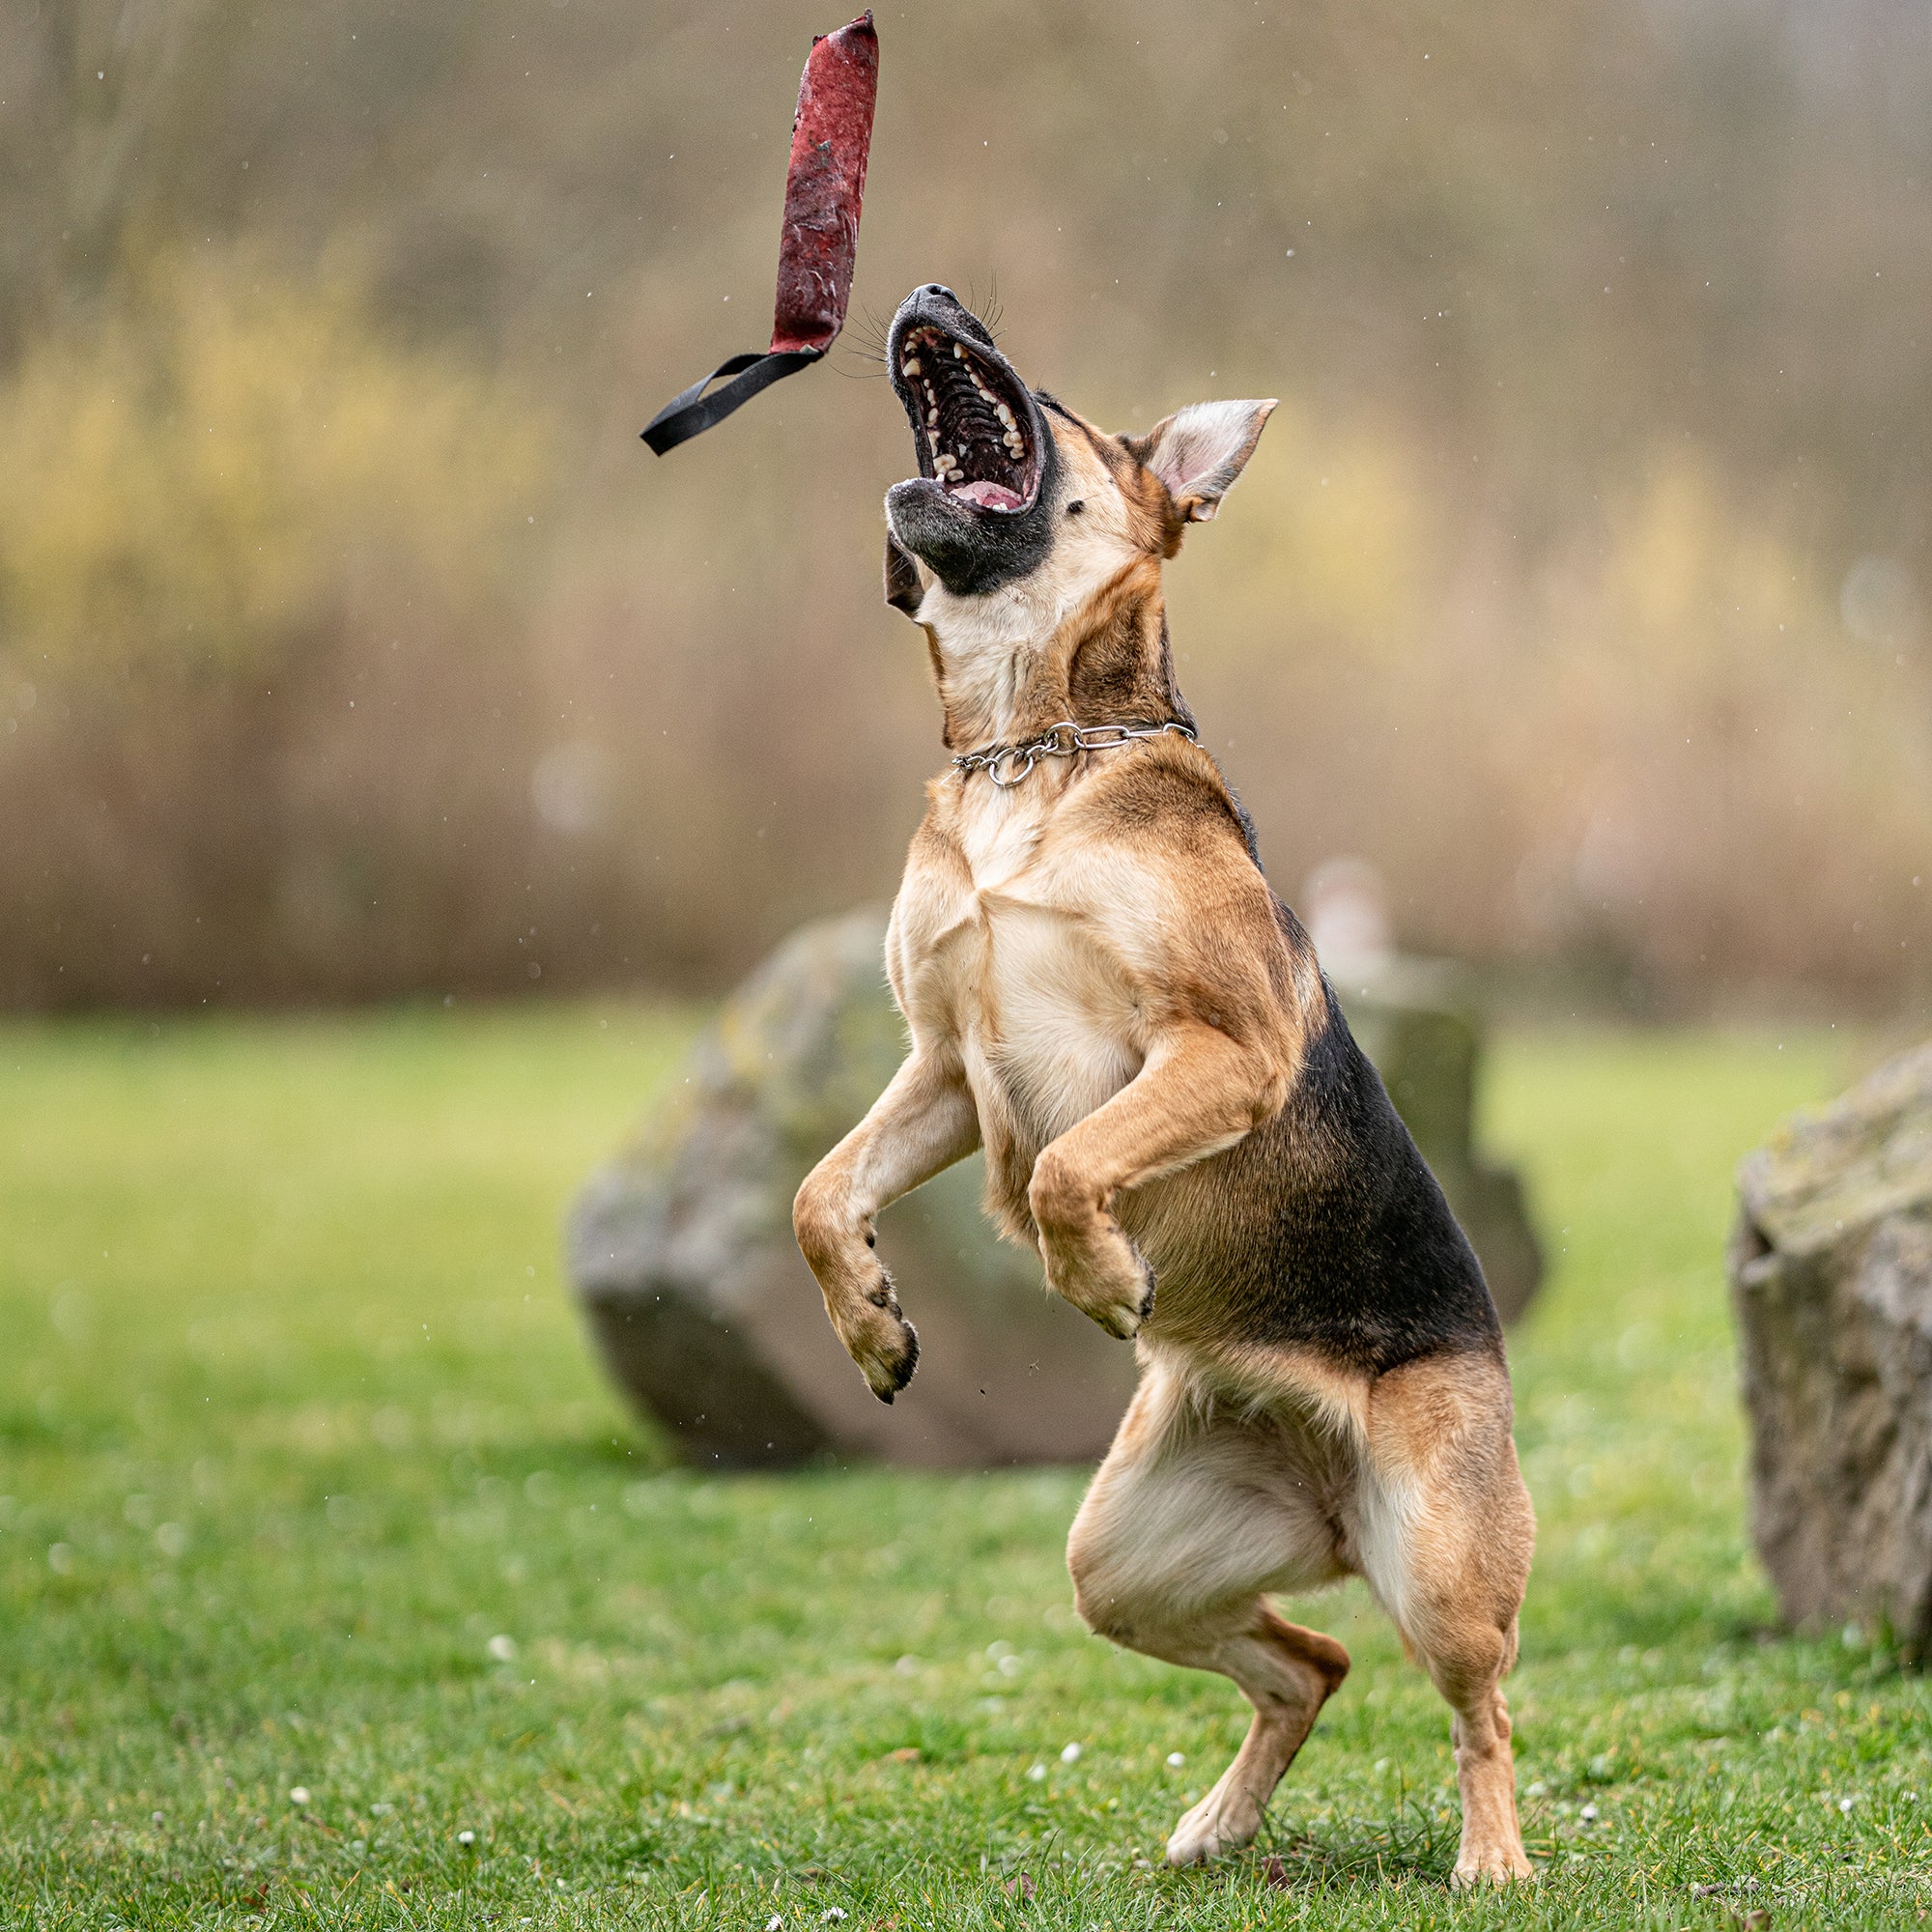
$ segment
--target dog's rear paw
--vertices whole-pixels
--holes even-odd
[[[1536,1879],[1536,1873],[1520,1845],[1498,1844],[1493,1846],[1463,1850],[1451,1876],[1452,1889],[1464,1889],[1488,1884],[1502,1885]]]
[[[1229,1852],[1238,1850],[1251,1843],[1259,1832],[1262,1811],[1249,1793],[1231,1785],[1232,1767],[1207,1797],[1185,1813],[1168,1841],[1165,1854],[1168,1864],[1179,1867],[1208,1862]]]

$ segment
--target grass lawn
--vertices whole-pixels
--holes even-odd
[[[1007,1927],[1916,1925],[1932,1906],[1932,1694],[1857,1632],[1803,1643],[1776,1636],[1741,1523],[1739,1430],[1720,1262],[1733,1161],[1791,1105],[1825,1095],[1861,1067],[1833,1035],[1527,1036],[1505,1045],[1488,1094],[1494,1137],[1527,1164],[1555,1258],[1545,1300],[1514,1341],[1520,1445],[1543,1526],[1513,1689],[1534,1888],[1463,1899],[1445,1890],[1457,1829],[1444,1707],[1353,1589],[1291,1610],[1349,1642],[1357,1666],[1286,1782],[1254,1856],[1206,1873],[1151,1865],[1176,1814],[1217,1775],[1244,1728],[1232,1686],[1116,1653],[1075,1625],[1060,1553],[1079,1471],[952,1478],[862,1470],[723,1480],[677,1471],[595,1376],[557,1278],[557,1209],[679,1056],[690,1026],[676,1013],[583,1008],[315,1019],[0,1027],[0,1924],[44,1926],[324,1926]]]

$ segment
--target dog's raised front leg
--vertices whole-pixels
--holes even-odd
[[[1279,1109],[1286,1096],[1289,1077],[1273,1057],[1243,1046],[1203,1022],[1178,1030],[1158,1042],[1134,1080],[1038,1154],[1028,1196],[1050,1287],[1116,1336],[1131,1338],[1151,1310],[1154,1288],[1151,1270],[1110,1211],[1117,1191],[1170,1174],[1235,1144]]]
[[[977,1110],[959,1070],[930,1051],[915,1051],[864,1119],[810,1174],[794,1199],[793,1223],[800,1248],[818,1282],[832,1325],[876,1396],[888,1404],[910,1379],[918,1359],[918,1335],[901,1312],[894,1283],[875,1252],[875,1217],[889,1204],[976,1150],[980,1141]]]

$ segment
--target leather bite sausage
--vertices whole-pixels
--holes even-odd
[[[786,191],[771,352],[829,346],[843,325],[851,287],[878,75],[878,43],[869,9],[850,24],[815,41],[801,80]]]
[[[844,27],[814,40],[800,84],[786,188],[772,337],[767,351],[736,355],[667,404],[641,435],[659,456],[708,428],[764,388],[824,355],[844,323],[855,267],[858,231],[877,87],[879,48],[870,10]],[[724,387],[705,393],[711,384],[728,376]]]

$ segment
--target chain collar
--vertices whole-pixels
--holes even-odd
[[[1035,739],[1016,744],[997,745],[952,757],[952,764],[964,778],[983,769],[997,787],[1009,788],[1023,781],[1039,758],[1070,756],[1079,752],[1120,749],[1132,741],[1175,734],[1193,744],[1198,742],[1194,729],[1177,721],[1156,724],[1113,724],[1083,726],[1069,720],[1060,722]]]

